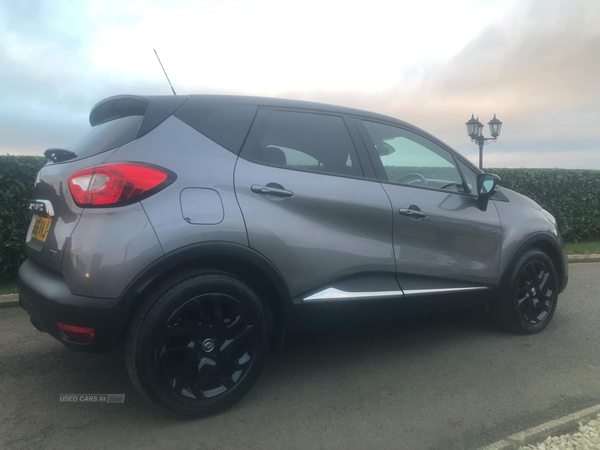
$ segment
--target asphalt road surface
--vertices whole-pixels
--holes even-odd
[[[569,288],[561,295],[555,318],[547,330],[535,336],[523,337],[502,333],[489,324],[482,309],[367,326],[342,331],[300,335],[288,340],[282,352],[271,355],[262,376],[248,396],[231,410],[214,417],[190,422],[176,419],[150,408],[138,395],[127,377],[121,350],[99,356],[67,351],[60,343],[31,327],[26,313],[19,308],[0,309],[0,448],[106,448],[113,447],[237,449],[327,448],[352,449],[453,449],[476,448],[535,425],[600,403],[600,263],[572,264]],[[124,404],[59,403],[59,394],[125,394]]]

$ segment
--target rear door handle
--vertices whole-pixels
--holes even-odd
[[[400,214],[403,215],[411,217],[411,218],[420,219],[427,217],[427,214],[419,210],[412,209],[408,208],[400,208],[399,211]]]
[[[288,198],[286,197],[291,197],[295,194],[293,192],[282,188],[260,185],[252,185],[251,188],[252,192],[265,195],[270,195],[274,196]]]

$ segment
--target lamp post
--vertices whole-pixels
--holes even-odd
[[[492,138],[486,138],[482,136],[484,126],[478,119],[475,119],[473,113],[472,116],[466,123],[468,134],[472,142],[477,143],[479,147],[479,168],[483,170],[483,146],[490,143],[496,141],[501,131],[502,122],[497,119],[495,113],[492,120],[488,124]]]

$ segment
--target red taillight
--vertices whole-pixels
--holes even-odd
[[[86,344],[91,343],[94,337],[94,329],[92,328],[69,325],[57,322],[58,327],[60,328],[69,340],[73,342]]]
[[[110,164],[81,170],[73,174],[69,179],[69,188],[76,203],[81,206],[113,205],[135,199],[144,194],[149,194],[150,189],[156,191],[167,179],[169,175],[165,169],[136,164]]]

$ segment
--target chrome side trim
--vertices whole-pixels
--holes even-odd
[[[367,298],[390,297],[399,297],[403,296],[402,290],[394,291],[359,292],[349,292],[330,287],[322,291],[316,293],[308,297],[304,298],[304,301],[319,301],[342,300],[346,300]]]
[[[490,288],[483,286],[479,286],[477,287],[470,287],[448,288],[422,289],[410,290],[404,290],[404,294],[408,296],[413,295],[418,295],[436,293],[452,292],[465,291],[484,290],[488,290]]]
[[[304,301],[325,301],[346,300],[391,297],[395,297],[410,296],[428,294],[465,291],[484,290],[490,289],[484,286],[477,286],[475,287],[441,288],[408,290],[404,291],[385,291],[363,292],[349,292],[330,287],[304,298]]]

